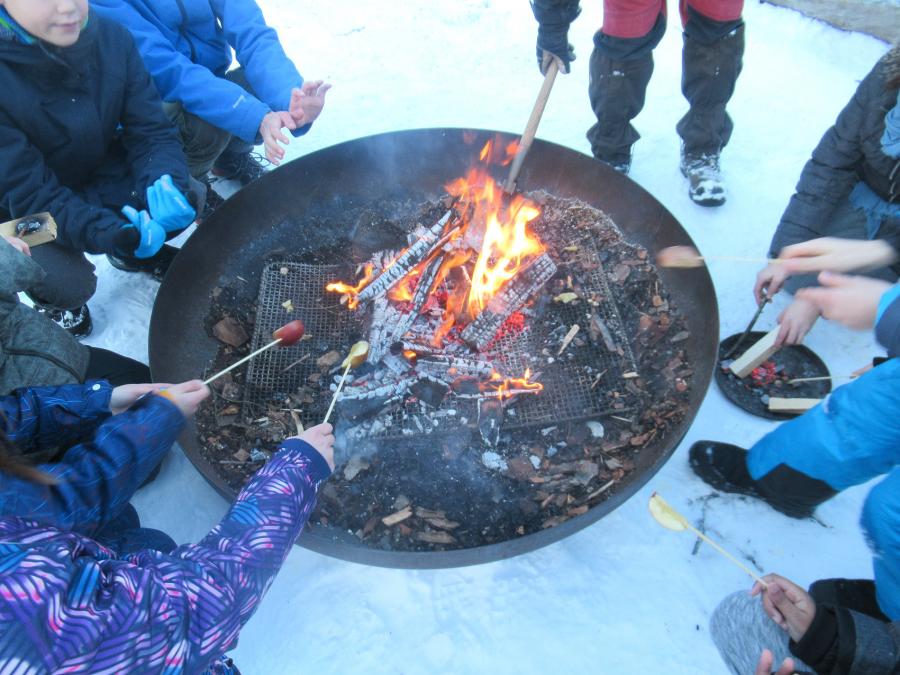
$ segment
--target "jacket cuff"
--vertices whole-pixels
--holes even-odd
[[[317,483],[323,481],[331,475],[332,471],[324,457],[312,446],[304,440],[297,438],[290,438],[283,441],[279,448],[279,453],[284,452],[293,452],[303,456],[308,460],[309,476]]]
[[[84,383],[84,389],[87,405],[82,416],[100,419],[104,419],[111,415],[110,402],[113,389],[112,385],[106,380],[89,380]]]
[[[828,672],[827,664],[834,661],[837,655],[838,629],[838,623],[833,608],[828,605],[818,604],[816,610],[816,614],[811,624],[799,642],[789,641],[789,648],[792,654],[814,668],[818,672]]]

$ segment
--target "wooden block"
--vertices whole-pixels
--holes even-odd
[[[748,349],[738,358],[734,360],[730,367],[731,372],[739,378],[744,378],[755,368],[771,356],[778,348],[774,345],[780,328],[776,327]]]
[[[2,223],[0,223],[0,235],[15,237],[19,238],[26,242],[31,247],[54,241],[57,237],[57,226],[52,216],[46,212],[34,214]],[[17,234],[17,225],[26,221],[35,221],[40,224],[39,229],[28,234],[21,235]]]
[[[771,412],[792,413],[802,413],[807,411],[820,403],[824,399],[818,398],[788,398],[770,397],[768,407]]]

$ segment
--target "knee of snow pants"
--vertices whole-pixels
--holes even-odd
[[[758,480],[781,464],[826,483],[836,490],[863,483],[876,476],[890,472],[900,459],[900,359],[891,359],[855,380],[836,389],[820,404],[803,415],[782,424],[755,444],[748,452],[747,467],[753,479]]]
[[[887,477],[871,490],[864,505],[861,523],[873,553],[873,566],[877,600],[882,612],[893,621],[900,619],[900,469],[894,469]]]

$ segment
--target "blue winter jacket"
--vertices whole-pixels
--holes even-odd
[[[106,381],[90,381],[84,384],[22,389],[0,399],[0,428],[24,455],[53,448],[63,448],[64,454],[58,463],[40,465],[36,468],[59,481],[54,485],[44,485],[0,471],[0,516],[21,516],[61,530],[71,530],[90,536],[117,515],[171,447],[184,425],[184,417],[174,404],[161,396],[146,396],[126,412],[113,416],[108,408],[113,387]]]
[[[251,143],[259,142],[258,130],[264,116],[271,111],[286,111],[289,106],[291,89],[302,85],[303,79],[284,51],[273,28],[266,25],[262,12],[254,0],[91,0],[91,6],[96,13],[115,20],[128,27],[164,101],[180,102],[188,112]],[[232,64],[232,48],[255,94],[250,94],[240,86],[222,77]],[[310,124],[292,132],[297,136],[307,132]]]

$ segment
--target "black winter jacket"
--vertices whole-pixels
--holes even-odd
[[[888,83],[900,72],[900,46],[896,46],[879,61],[861,83],[851,100],[839,115],[834,125],[823,136],[803,170],[796,189],[778,226],[770,247],[770,256],[776,257],[784,246],[828,235],[825,227],[836,208],[847,200],[854,186],[862,180],[877,194],[888,202],[900,203],[900,159],[892,158],[883,152],[881,141],[885,126],[884,116],[897,102],[897,86]],[[894,219],[883,224],[881,229],[883,233],[900,232],[900,222]]]
[[[145,189],[164,173],[171,174],[177,186],[187,195],[189,172],[178,134],[164,114],[158,94],[126,28],[92,14],[77,43],[65,49],[39,42],[28,45],[9,39],[0,39],[0,178],[0,220],[48,210],[59,224],[59,242],[90,253],[115,252],[115,237],[125,220],[118,211],[126,204],[145,209]]]

